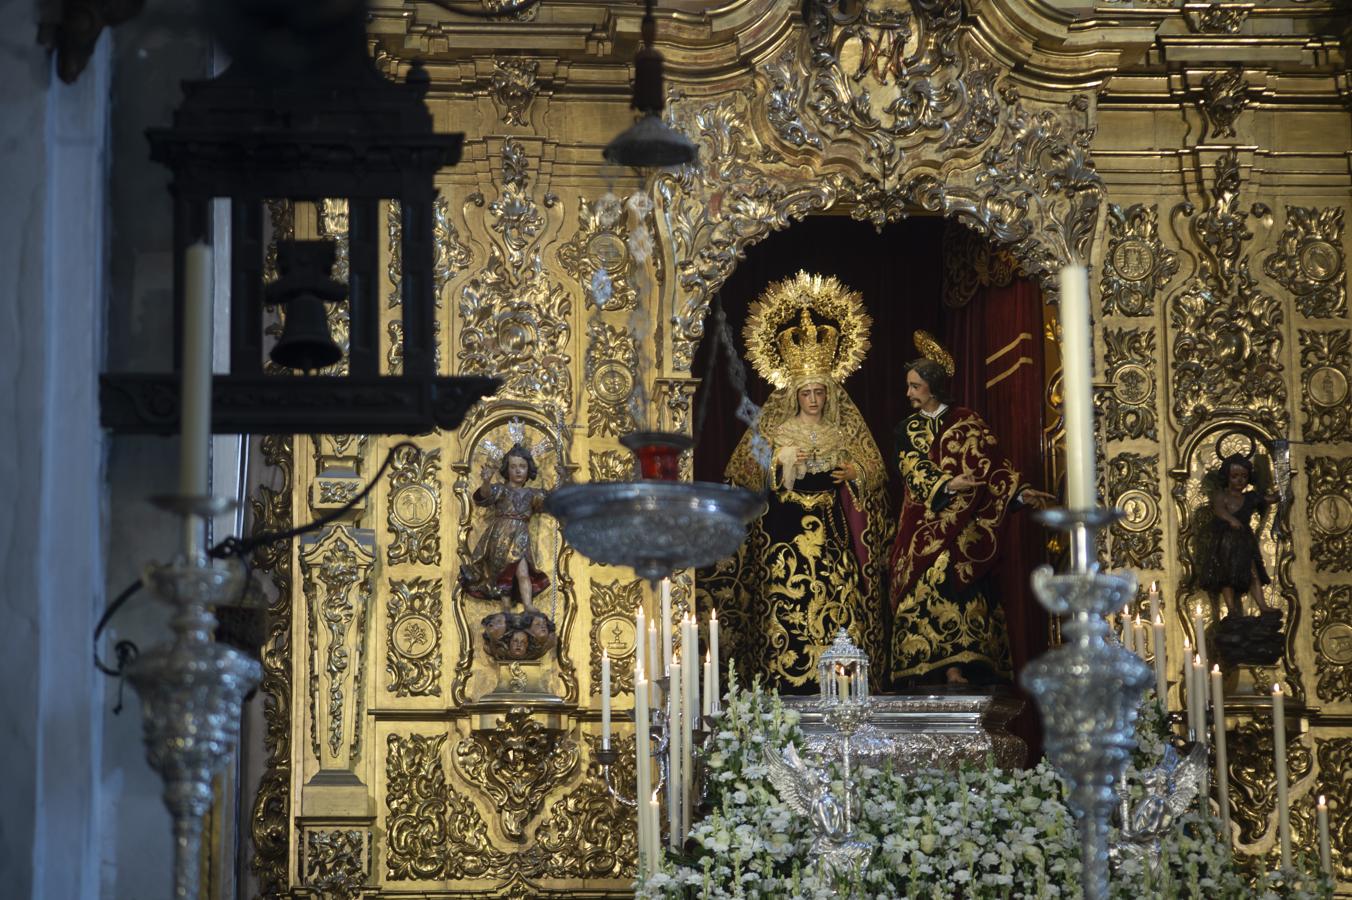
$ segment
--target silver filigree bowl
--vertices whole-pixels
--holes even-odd
[[[766,510],[765,496],[740,488],[716,483],[649,481],[570,484],[554,490],[546,500],[546,508],[561,524],[565,538],[584,556],[595,563],[628,566],[642,577],[654,582],[680,569],[706,566],[733,555],[746,537],[746,526]]]

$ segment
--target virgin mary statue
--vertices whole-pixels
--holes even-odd
[[[867,350],[870,319],[861,306],[860,297],[833,278],[803,273],[771,286],[752,307],[744,333],[749,361],[776,388],[764,406],[758,425],[742,436],[724,472],[729,483],[768,494],[768,511],[748,529],[748,538],[736,557],[701,575],[700,591],[737,633],[739,666],[763,677],[767,686],[789,693],[816,690],[818,659],[842,628],[875,659],[881,660],[884,646],[881,604],[887,519],[884,464],[872,434],[840,382],[858,368]]]

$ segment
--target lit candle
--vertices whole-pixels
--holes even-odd
[[[1156,678],[1156,690],[1159,701],[1164,709],[1168,711],[1168,701],[1167,694],[1168,688],[1166,662],[1166,645],[1165,626],[1163,620],[1157,613],[1152,627],[1153,631],[1154,666]]]
[[[1222,825],[1222,832],[1228,845],[1231,839],[1231,830],[1228,767],[1227,746],[1222,676],[1219,666],[1213,666],[1210,675],[1210,686],[1214,724],[1218,796]]]
[[[668,706],[668,778],[667,787],[669,846],[674,851],[680,846],[681,782],[682,741],[680,737],[682,728],[681,715],[681,665],[678,658],[674,657],[669,667]]]
[[[850,678],[844,666],[838,664],[835,669],[836,691],[837,697],[842,701],[849,701],[849,694]]]
[[[601,669],[602,731],[602,749],[609,749],[611,742],[611,698],[610,694],[611,682],[611,669],[610,656],[608,652],[603,652]]]
[[[1121,624],[1120,637],[1122,646],[1132,652],[1135,652],[1134,633],[1132,629],[1132,623],[1129,608],[1129,606],[1124,606],[1121,618]]]
[[[1149,655],[1149,645],[1146,635],[1146,627],[1139,614],[1135,618],[1133,626],[1133,639],[1136,651],[1138,655],[1143,661],[1147,659]]]
[[[638,805],[639,847],[639,863],[641,872],[648,873],[652,870],[656,840],[649,832],[650,825],[648,812],[642,800],[650,795],[652,789],[651,780],[651,751],[649,717],[648,686],[642,662],[636,662],[634,706],[636,745],[636,798],[640,801]]]
[[[211,395],[213,362],[212,253],[208,245],[198,242],[187,248],[184,254],[183,287],[184,291],[182,344],[180,473],[179,494],[186,496],[205,496],[208,492],[209,445],[211,430]]]
[[[1157,581],[1152,580],[1151,584],[1148,591],[1146,617],[1148,620],[1162,613],[1160,605],[1160,597]]]
[[[648,804],[649,828],[651,848],[652,867],[650,871],[654,873],[660,868],[659,860],[660,830],[660,807],[658,795],[658,791],[654,790]]]
[[[711,654],[707,649],[704,664],[704,676],[702,684],[702,714],[709,717],[712,713],[712,661]]]
[[[1093,508],[1096,504],[1095,449],[1093,431],[1092,342],[1087,270],[1083,266],[1067,265],[1062,267],[1060,275],[1060,300],[1063,413],[1066,442],[1067,493],[1069,508],[1079,510]]]
[[[1195,731],[1195,717],[1194,712],[1195,704],[1192,675],[1192,664],[1193,656],[1189,639],[1185,637],[1183,643],[1183,654],[1184,658],[1183,671],[1183,683],[1181,687],[1180,700],[1186,707],[1188,727],[1188,731]]]
[[[1321,871],[1326,875],[1332,876],[1329,823],[1327,802],[1324,795],[1319,795],[1316,810]]]
[[[1277,793],[1278,835],[1280,847],[1281,868],[1288,871],[1291,867],[1291,841],[1289,815],[1289,798],[1287,765],[1284,696],[1280,683],[1276,683],[1272,688],[1274,743],[1274,759]]]
[[[709,650],[712,660],[711,685],[711,711],[716,714],[721,706],[721,680],[719,646],[719,626],[716,609],[711,611],[709,626]]]
[[[1200,661],[1200,667],[1199,672],[1205,674],[1209,669],[1206,644],[1206,630],[1203,607],[1199,602],[1194,608],[1194,613],[1192,621],[1196,643],[1196,651]],[[1203,695],[1204,706],[1207,698]]]
[[[641,604],[636,612],[635,633],[635,673],[641,669],[646,672],[652,667],[646,656],[646,618]]]
[[[669,578],[664,578],[661,583],[661,621],[663,652],[663,661],[664,667],[670,667],[672,663],[672,649],[673,645],[672,632],[671,603],[671,583]]]

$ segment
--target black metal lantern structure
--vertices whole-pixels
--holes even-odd
[[[317,20],[302,4],[225,4],[231,18],[211,23],[234,62],[217,77],[184,83],[185,98],[174,114],[172,127],[148,130],[152,158],[171,169],[175,244],[175,335],[183,318],[185,248],[209,235],[212,199],[228,197],[230,212],[230,371],[213,377],[213,431],[219,433],[412,434],[457,427],[472,404],[497,389],[490,377],[440,377],[436,375],[433,211],[436,172],[459,162],[463,134],[436,134],[425,99],[430,79],[416,62],[402,84],[378,73],[367,52],[364,2],[327,4],[328,15]],[[264,289],[266,201],[313,201],[344,197],[348,202],[349,279],[345,286],[331,279],[333,242],[297,241],[278,246],[280,281]],[[170,374],[105,374],[101,380],[101,413],[104,426],[127,433],[172,433],[180,418],[178,375]],[[398,201],[401,218],[403,366],[401,375],[380,375],[379,225],[381,201]],[[348,298],[350,321],[347,376],[305,373],[334,362],[337,349],[327,332],[323,303]],[[289,312],[285,332],[273,351],[273,362],[303,371],[273,375],[264,371],[264,312],[274,302]],[[176,337],[175,368],[181,368],[181,339]]]

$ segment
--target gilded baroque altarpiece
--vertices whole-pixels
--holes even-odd
[[[1070,11],[1021,0],[663,3],[658,34],[668,62],[668,121],[700,144],[701,168],[644,177],[601,164],[600,147],[631,121],[628,89],[641,12],[637,4],[545,1],[520,15],[471,19],[430,3],[376,2],[369,34],[381,71],[401,78],[414,58],[425,61],[438,128],[466,132],[465,161],[443,175],[436,216],[439,365],[444,373],[498,375],[504,386],[453,434],[418,435],[350,516],[287,552],[256,559],[274,586],[265,667],[267,769],[251,811],[256,873],[263,896],[606,896],[623,894],[634,870],[635,839],[627,810],[608,794],[597,763],[600,648],[616,658],[616,708],[631,703],[634,610],[653,596],[629,571],[592,565],[570,550],[544,515],[530,526],[551,587],[536,602],[555,619],[560,647],[542,675],[551,703],[514,703],[490,696],[502,675],[487,663],[477,623],[492,606],[464,594],[457,575],[480,526],[470,499],[483,465],[519,439],[534,447],[543,488],[562,480],[628,478],[628,457],[615,438],[640,426],[690,430],[696,377],[690,370],[712,296],[747,246],[809,214],[849,215],[881,226],[907,215],[947,216],[988,237],[1054,297],[1054,273],[1068,260],[1088,263],[1098,303],[1095,353],[1105,498],[1128,512],[1104,547],[1109,560],[1163,584],[1172,658],[1191,634],[1190,553],[1204,475],[1234,449],[1282,469],[1272,442],[1289,440],[1292,500],[1263,530],[1263,552],[1290,629],[1282,665],[1259,676],[1284,679],[1293,696],[1293,824],[1301,846],[1312,846],[1313,796],[1329,796],[1336,846],[1352,847],[1352,420],[1352,330],[1346,288],[1344,215],[1349,204],[1346,34],[1327,2],[1175,4],[1138,0]],[[298,436],[264,441],[261,455],[277,477],[251,503],[258,529],[306,520],[342,505],[374,474],[395,440]],[[1230,719],[1237,839],[1243,853],[1271,856],[1275,841],[1267,718],[1257,706]],[[385,359],[400,368],[398,216],[392,212],[379,238],[386,276]],[[313,211],[273,208],[274,231],[345,236],[345,210],[326,202]],[[620,759],[632,756],[632,738],[619,726]],[[611,780],[632,790],[632,762]],[[677,607],[689,598],[689,577],[677,582]]]

